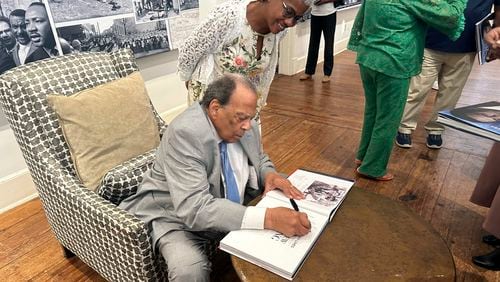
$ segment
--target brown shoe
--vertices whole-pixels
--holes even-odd
[[[330,76],[325,75],[324,77],[323,75],[322,82],[323,83],[331,82],[330,81]]]
[[[306,74],[305,73],[299,76],[299,80],[304,81],[304,80],[308,80],[312,79],[312,75]]]
[[[393,174],[387,173],[384,175],[379,177],[375,177],[364,174],[359,171],[359,166],[356,170],[356,172],[359,176],[370,179],[378,181],[388,181],[393,180],[394,176]]]

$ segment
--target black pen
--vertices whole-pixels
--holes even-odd
[[[299,211],[298,205],[297,204],[292,197],[291,199],[290,197],[290,202],[293,207],[295,211]]]

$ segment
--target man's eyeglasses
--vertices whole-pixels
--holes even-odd
[[[295,10],[292,8],[286,5],[287,4],[283,1],[282,0],[283,12],[283,17],[287,18],[291,18],[295,22],[303,21],[304,16],[307,12],[302,15],[297,15]]]

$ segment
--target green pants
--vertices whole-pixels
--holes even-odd
[[[364,174],[375,177],[379,177],[386,174],[388,161],[393,147],[393,141],[397,133],[398,128],[407,98],[410,78],[394,78],[360,65],[360,71],[365,93],[365,105],[364,120],[360,143],[356,158],[363,161],[358,171]]]

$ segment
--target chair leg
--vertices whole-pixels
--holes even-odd
[[[68,249],[62,245],[61,245],[63,252],[64,257],[68,259],[73,257],[76,255]]]

